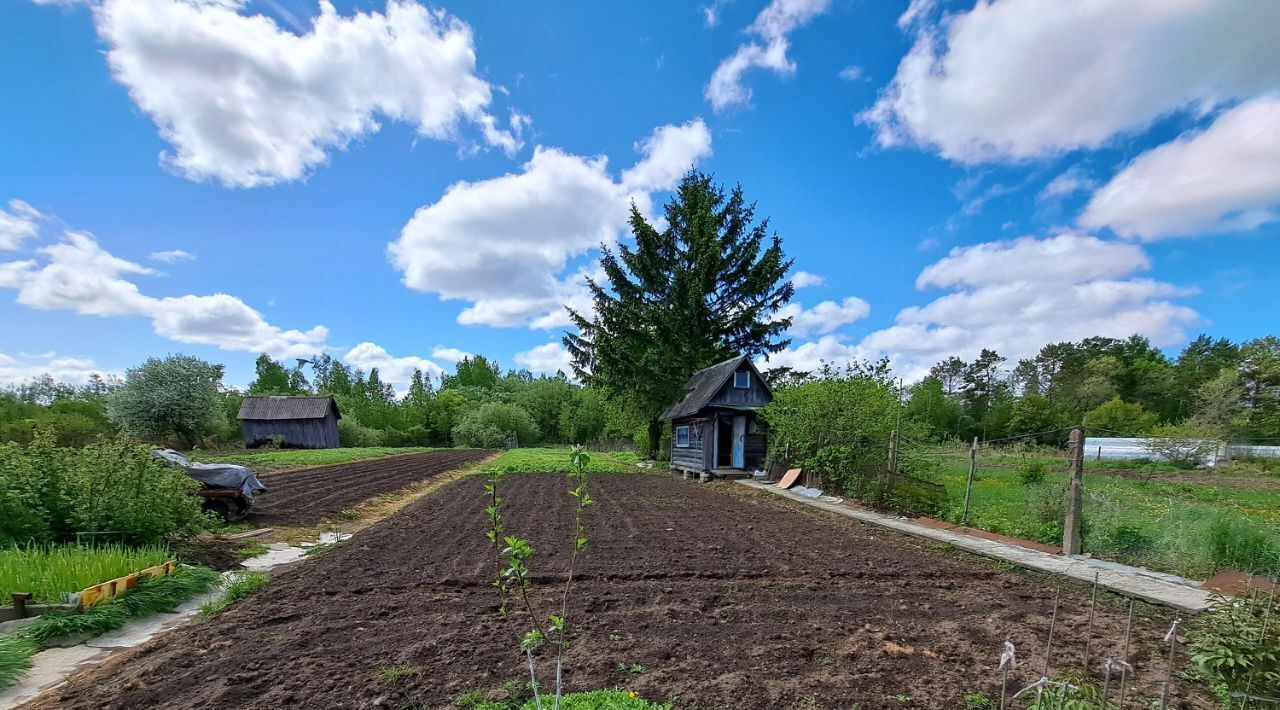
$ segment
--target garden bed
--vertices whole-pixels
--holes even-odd
[[[369,499],[398,490],[418,481],[480,461],[495,452],[476,449],[440,449],[382,459],[370,459],[339,465],[263,475],[262,480],[270,491],[256,496],[249,521],[256,526],[274,526],[293,527],[310,525],[333,518]]]
[[[1019,687],[1039,678],[1056,583],[1005,570],[985,561],[736,489],[679,482],[657,474],[595,476],[588,518],[591,541],[578,566],[581,582],[575,594],[581,632],[568,653],[566,680],[570,691],[623,687],[653,701],[674,700],[677,708],[964,707],[966,693],[999,694],[995,665],[1006,638],[1016,644],[1022,662],[1009,681]],[[43,698],[35,707],[273,708],[278,707],[450,707],[461,695],[528,679],[512,633],[496,612],[492,549],[484,536],[483,479],[469,476],[440,489],[312,561],[280,573],[267,588],[226,611],[160,638]],[[571,537],[570,501],[561,475],[515,475],[503,479],[507,530],[530,539],[537,551],[531,563],[542,601],[550,601],[549,584],[562,578]],[[1130,696],[1154,697],[1166,673],[1159,649],[1169,618],[1140,605],[1129,656],[1138,671]],[[1050,673],[1082,662],[1088,615],[1088,589],[1064,585]],[[1122,646],[1126,607],[1103,600],[1094,625],[1093,665]],[[1175,707],[1212,707],[1200,689],[1178,680],[1173,689]]]

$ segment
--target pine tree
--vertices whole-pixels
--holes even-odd
[[[667,226],[659,231],[632,205],[630,223],[636,246],[604,247],[601,261],[605,282],[587,281],[593,296],[594,314],[569,313],[579,332],[564,337],[578,379],[626,400],[648,420],[650,454],[656,453],[661,429],[658,418],[663,410],[680,399],[684,382],[694,371],[741,353],[750,356],[779,352],[791,342],[783,336],[791,319],[773,317],[791,298],[795,289],[784,276],[793,262],[784,255],[779,237],[770,235],[768,218],[755,223],[755,205],[747,203],[739,186],[727,192],[704,173],[692,171],[685,175],[665,209]]]

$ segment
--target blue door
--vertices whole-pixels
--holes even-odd
[[[731,466],[735,468],[741,469],[745,468],[745,449],[746,415],[738,415],[733,418],[732,461]]]

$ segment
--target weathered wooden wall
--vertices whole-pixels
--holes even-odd
[[[709,402],[709,406],[722,405],[737,405],[760,406],[766,405],[771,401],[771,397],[765,385],[750,368],[745,367],[739,370],[750,373],[749,388],[736,388],[732,385],[735,377],[731,376]]]
[[[671,450],[671,467],[694,471],[702,471],[710,468],[709,461],[713,444],[711,439],[713,424],[711,420],[704,418],[691,418],[672,421],[673,443]],[[674,445],[674,437],[675,427],[688,425],[690,429],[689,447],[678,447]]]
[[[243,435],[246,446],[253,447],[267,442],[271,436],[281,436],[284,440],[282,446],[289,448],[320,449],[325,448],[338,448],[340,445],[337,426],[337,417],[331,409],[328,414],[322,419],[241,420]]]

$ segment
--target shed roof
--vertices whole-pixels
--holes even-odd
[[[668,409],[659,419],[666,420],[694,415],[704,408],[734,373],[745,361],[768,391],[768,385],[747,356],[741,355],[695,372],[684,386],[686,393],[685,398]]]
[[[323,419],[331,406],[337,418],[342,417],[332,396],[272,396],[249,396],[244,399],[237,418],[243,420]]]

